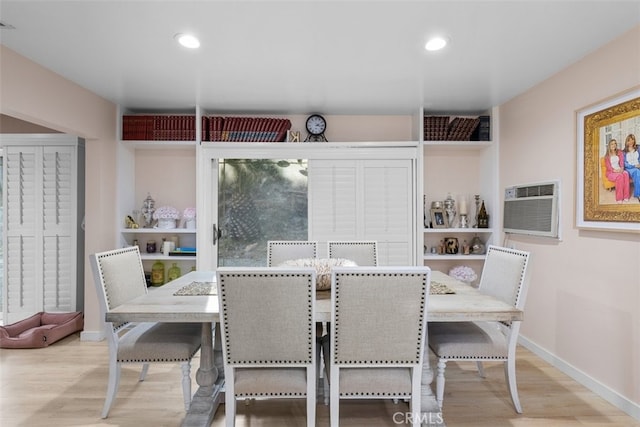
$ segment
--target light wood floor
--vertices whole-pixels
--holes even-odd
[[[119,392],[108,419],[102,421],[99,416],[104,402],[108,372],[106,343],[81,342],[77,333],[45,349],[25,350],[0,349],[0,426],[133,426],[137,427],[179,426],[184,414],[179,367],[175,365],[152,365],[144,382],[138,383],[139,365],[129,365],[123,369]],[[486,364],[486,379],[479,378],[472,363],[458,365],[452,362],[448,363],[444,416],[447,426],[554,426],[640,426],[638,422],[587,390],[525,349],[520,347],[518,357],[518,382],[524,414],[518,415],[514,412],[504,381],[502,364]],[[238,403],[237,425],[243,427],[297,427],[305,425],[305,410],[302,401],[254,401],[248,406]],[[341,404],[341,425],[349,427],[372,427],[405,425],[394,423],[393,413],[407,410],[405,404],[379,401],[352,401]],[[329,426],[329,408],[321,403],[317,405],[317,426]],[[224,404],[218,410],[212,426],[224,427]],[[193,373],[200,361],[195,358]]]

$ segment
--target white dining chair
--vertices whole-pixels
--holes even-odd
[[[274,267],[279,265],[286,261],[298,259],[311,258],[317,258],[317,241],[288,241],[278,240],[280,241],[270,240],[267,245],[267,266]]]
[[[519,399],[516,380],[516,347],[521,321],[511,322],[430,322],[429,327],[429,346],[438,359],[437,368],[436,394],[438,405],[442,408],[444,395],[446,362],[451,361],[476,361],[480,376],[484,378],[483,361],[504,361],[504,372],[513,404],[517,413],[523,413]],[[493,296],[519,309],[524,309],[529,280],[527,273],[530,255],[529,252],[490,245],[488,249],[478,288],[480,292]]]
[[[102,419],[107,417],[116,395],[119,384],[122,364],[141,363],[143,366],[138,381],[144,381],[150,363],[181,363],[182,373],[182,385],[185,410],[189,410],[191,399],[191,360],[201,347],[201,325],[197,323],[162,323],[148,322],[133,324],[128,322],[118,323],[104,321],[104,330],[109,347],[109,374],[107,394],[102,413]],[[130,247],[92,254],[90,258],[102,319],[105,319],[106,313],[123,303],[147,293],[147,289],[144,271],[138,247]]]
[[[316,286],[315,270],[310,268],[290,268],[224,267],[217,270],[217,280],[225,380],[225,407],[226,427],[234,426],[236,413],[236,398],[291,398],[306,399],[307,427],[315,426],[316,387],[315,328],[315,314],[314,310]]]
[[[328,241],[328,254],[329,258],[341,258],[350,260],[354,262],[359,266],[377,266],[378,264],[377,241]]]
[[[330,259],[343,259],[352,261],[358,266],[378,266],[377,245],[377,241],[371,241],[352,240],[348,241],[327,241],[327,254]],[[324,400],[325,404],[329,404],[329,387],[328,380],[325,375],[324,380]],[[323,353],[322,358],[323,365],[328,363],[328,355]],[[328,333],[330,328],[330,322],[323,326]],[[329,334],[322,337],[323,342],[329,339]],[[323,349],[328,346],[323,344],[321,347]]]
[[[420,425],[421,395],[421,377],[426,335],[426,323],[431,271],[428,267],[336,267],[332,274],[332,308],[330,340],[324,343],[325,353],[330,355],[326,368],[330,386],[330,424],[335,427],[339,425],[339,400],[350,399],[381,399],[408,400],[414,427]]]

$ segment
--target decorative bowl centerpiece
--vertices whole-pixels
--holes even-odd
[[[456,279],[471,285],[471,283],[475,281],[478,277],[474,270],[470,267],[466,266],[457,266],[450,269],[448,275]]]
[[[157,221],[157,228],[162,229],[176,229],[176,222],[180,217],[180,213],[176,208],[169,206],[164,206],[156,209],[153,214],[153,218]]]

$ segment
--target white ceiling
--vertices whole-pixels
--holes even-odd
[[[0,42],[5,46],[109,100],[131,109],[187,109],[198,105],[211,112],[293,114],[316,112],[327,114],[413,114],[421,107],[440,112],[481,111],[509,100],[595,50],[640,23],[640,0],[614,1],[432,1],[304,1],[143,1],[49,1],[0,0],[0,21],[16,28],[0,30]],[[452,39],[446,50],[433,54],[422,49],[427,37],[440,32]],[[172,37],[179,32],[194,32],[203,44],[197,52],[179,47]],[[613,66],[625,66],[623,57]]]

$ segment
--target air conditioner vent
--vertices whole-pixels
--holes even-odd
[[[505,233],[522,234],[559,238],[559,181],[547,183],[515,186],[506,188],[505,193],[503,227]]]
[[[517,191],[516,197],[520,198],[525,197],[548,196],[552,196],[555,190],[555,186],[552,184],[545,184],[543,185],[537,185],[520,187],[516,187]]]

